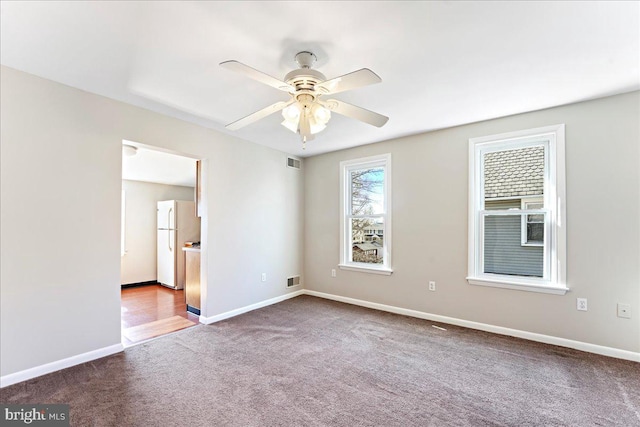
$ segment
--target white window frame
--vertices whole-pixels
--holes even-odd
[[[564,208],[565,194],[565,124],[563,124],[469,139],[469,196],[468,277],[468,284],[564,295],[569,289],[566,285],[566,213]],[[483,262],[483,242],[481,218],[489,212],[496,211],[484,211],[483,164],[483,155],[487,152],[521,148],[535,145],[545,145],[545,155],[544,209],[515,211],[526,216],[527,213],[544,213],[550,220],[545,222],[545,242],[543,247],[545,252],[544,273],[543,278],[495,274],[482,272]]]
[[[528,226],[528,221],[527,219],[528,215],[522,215],[521,222],[521,246],[529,246],[534,247],[539,246],[543,246],[543,243],[533,242],[529,242],[527,238]],[[523,197],[521,200],[521,210],[528,210],[528,204],[539,203],[544,203],[544,197]]]
[[[340,201],[340,260],[339,269],[358,271],[377,274],[389,275],[393,272],[391,260],[392,201],[391,196],[391,153],[340,162],[340,186],[341,190]],[[350,172],[354,170],[366,169],[376,167],[384,167],[383,198],[384,196],[383,211],[379,216],[383,218],[383,264],[374,264],[352,262],[352,253],[351,236],[349,230],[350,219],[359,217],[351,214],[350,208],[351,200],[351,191]]]

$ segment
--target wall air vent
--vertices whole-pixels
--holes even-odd
[[[291,157],[287,157],[287,165],[289,168],[300,169],[301,163],[302,162],[298,159]]]
[[[292,276],[294,277],[289,277],[287,280],[287,287],[289,287],[298,286],[300,283],[300,276]]]

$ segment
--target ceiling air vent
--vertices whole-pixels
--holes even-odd
[[[300,283],[300,276],[292,276],[294,277],[289,277],[287,280],[287,287],[289,287],[298,286]]]
[[[287,157],[287,165],[289,168],[300,169],[300,167],[301,163],[299,159],[296,159],[291,157]]]

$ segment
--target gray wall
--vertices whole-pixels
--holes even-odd
[[[1,199],[0,358],[0,372],[3,376],[52,362],[120,344],[120,216],[122,139],[169,150],[174,153],[204,159],[203,172],[204,204],[202,238],[204,316],[212,316],[295,291],[286,287],[286,277],[303,273],[303,173],[286,167],[286,154],[198,126],[33,76],[2,66],[0,76]],[[260,282],[261,272],[267,273],[268,282]]]
[[[638,92],[482,122],[321,155],[305,160],[305,263],[306,288],[317,291],[441,315],[636,352],[640,352],[640,137],[638,121],[640,114],[640,97]],[[468,138],[566,123],[567,239],[567,280],[571,291],[563,296],[469,285],[465,279],[467,272]],[[393,188],[393,275],[385,276],[339,270],[339,161],[392,152]],[[633,319],[622,319],[615,316],[618,301],[632,304]],[[588,298],[589,311],[576,311],[576,297]],[[436,281],[437,291],[427,291],[428,280]],[[337,278],[330,277],[333,268],[338,270]]]

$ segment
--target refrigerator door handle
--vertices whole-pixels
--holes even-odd
[[[168,233],[168,241],[169,251],[172,252],[173,250],[171,244],[171,230],[173,227],[174,229],[175,225],[174,223],[174,227],[171,226],[171,219],[173,208],[170,208],[168,212],[168,222],[167,222],[169,230]]]

